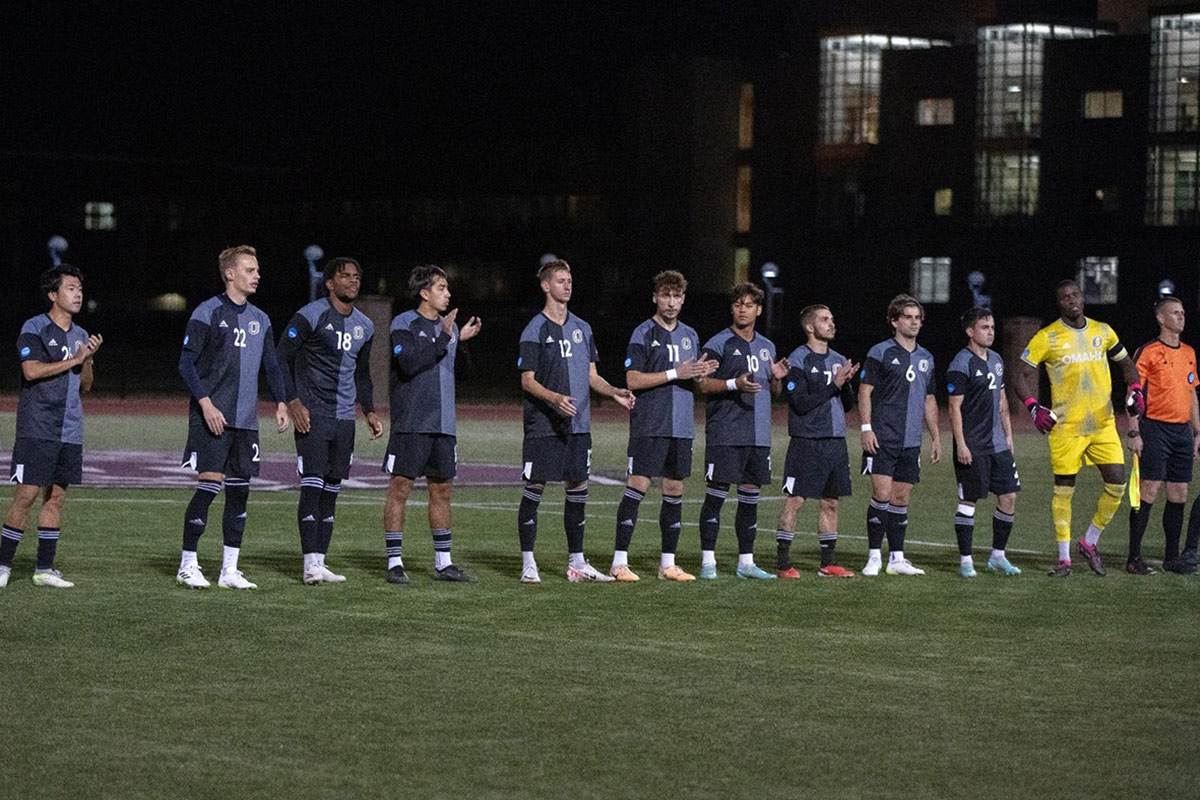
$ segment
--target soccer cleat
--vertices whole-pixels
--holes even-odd
[[[696,576],[691,575],[675,564],[665,569],[658,569],[658,576],[659,580],[664,580],[682,582],[690,582],[696,580]]]
[[[890,559],[885,571],[889,575],[906,575],[910,576],[919,575],[925,575],[924,570],[917,568],[907,559],[892,561]]]
[[[1179,555],[1183,566],[1182,574],[1193,574],[1197,572],[1198,568],[1198,559],[1196,550],[1186,549]]]
[[[219,576],[218,583],[218,588],[243,589],[258,589],[257,584],[253,583],[246,579],[241,571],[222,571]]]
[[[317,565],[321,573],[321,580],[326,583],[338,583],[346,581],[346,577],[329,570],[324,563]]]
[[[43,587],[64,588],[70,588],[75,585],[71,582],[63,579],[61,571],[50,569],[45,569],[41,570],[35,570],[32,579],[35,586]]]
[[[1055,567],[1048,574],[1049,577],[1060,578],[1070,577],[1071,573],[1071,561],[1060,560]]]
[[[792,566],[785,570],[777,570],[777,575],[780,580],[793,580],[801,578],[801,573],[793,566]]]
[[[307,585],[316,585],[324,582],[323,574],[323,570],[319,564],[314,564],[305,568],[303,572],[302,579],[303,583]]]
[[[973,565],[974,564],[962,564],[960,567],[960,575],[964,578],[973,578],[977,577],[977,573]]]
[[[541,583],[541,581],[538,568],[536,564],[531,564],[523,569],[520,580],[524,584],[536,585]]]
[[[862,575],[871,577],[878,576],[882,567],[882,561],[880,557],[870,557],[867,563],[861,571]]]
[[[625,564],[614,566],[610,571],[610,575],[618,582],[637,582],[641,578]]]
[[[0,566],[0,590],[7,586],[11,573],[11,567],[5,566]]]
[[[1102,577],[1106,575],[1106,571],[1104,567],[1097,549],[1095,546],[1087,543],[1086,539],[1080,539],[1077,543],[1077,552],[1086,559],[1089,566],[1095,574]]]
[[[1157,572],[1139,557],[1128,561],[1125,568],[1127,573],[1135,575],[1152,575]]]
[[[746,566],[739,565],[736,570],[736,576],[740,579],[777,580],[777,575],[762,569],[753,563]]]
[[[469,583],[474,582],[471,577],[454,564],[450,564],[445,567],[435,570],[433,580],[438,581]]]
[[[203,576],[201,568],[196,562],[181,569],[177,574],[177,582],[190,588],[196,588],[200,589],[207,588],[211,586],[210,582]]]
[[[386,574],[386,582],[397,585],[408,585],[409,578],[402,564],[389,568]]]
[[[856,576],[854,572],[835,564],[819,567],[817,574],[820,577],[852,578]]]
[[[568,565],[567,572],[567,579],[571,582],[612,582],[617,580],[613,577],[602,573],[598,571],[585,560],[582,567],[576,568]]]
[[[997,557],[993,556],[988,558],[986,566],[989,571],[1008,576],[1013,576],[1021,574],[1021,570],[1009,562],[1006,556],[1001,556]]]
[[[702,564],[702,566],[698,578],[702,580],[717,580],[718,576],[717,569],[715,564]]]

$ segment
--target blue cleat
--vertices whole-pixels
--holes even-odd
[[[716,580],[718,577],[716,566],[715,564],[704,564],[701,568],[697,578],[704,580]]]
[[[754,564],[747,566],[739,566],[736,571],[737,578],[742,579],[776,580],[777,576],[773,573],[765,571]]]
[[[1013,576],[1021,574],[1021,570],[1010,563],[1004,555],[997,557],[989,557],[987,563],[987,569],[992,572],[1007,576]]]
[[[960,567],[960,575],[964,578],[973,578],[977,577],[977,573],[973,565],[974,564],[962,564]]]

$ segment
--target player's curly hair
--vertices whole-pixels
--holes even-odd
[[[448,280],[446,273],[440,267],[431,264],[417,266],[411,271],[408,282],[408,288],[414,302],[420,303],[421,299],[420,294],[422,290],[431,289],[437,278]]]
[[[537,275],[539,282],[543,282],[549,279],[555,272],[564,271],[571,272],[571,267],[564,259],[554,259],[548,261],[539,268]]]
[[[353,266],[357,271],[360,278],[363,276],[363,270],[360,263],[356,259],[348,257],[335,257],[326,262],[323,271],[323,281],[328,281],[332,279],[347,266]]]
[[[744,297],[750,297],[753,302],[761,307],[765,297],[764,290],[752,282],[745,282],[734,285],[729,292],[729,299],[731,304],[735,304]]]
[[[652,280],[655,294],[665,291],[677,292],[681,294],[685,294],[687,290],[687,281],[683,274],[676,270],[664,270],[655,275]]]
[[[887,310],[887,318],[889,322],[893,322],[898,319],[906,308],[915,307],[919,310],[921,319],[924,320],[925,316],[925,311],[923,305],[914,297],[908,294],[899,294],[892,299],[889,304]]]
[[[234,267],[239,256],[248,255],[256,258],[256,249],[251,246],[243,244],[226,248],[219,253],[218,258],[219,274],[223,282],[225,279],[225,270]]]
[[[43,294],[58,291],[63,278],[68,276],[77,278],[82,284],[83,276],[79,269],[71,265],[65,263],[51,267],[43,272],[40,277],[40,286]]]

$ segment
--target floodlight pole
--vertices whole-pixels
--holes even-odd
[[[309,299],[311,303],[321,296],[321,288],[323,281],[323,273],[317,266],[317,262],[324,257],[324,251],[319,245],[311,244],[304,251],[304,257],[308,265],[309,283]]]

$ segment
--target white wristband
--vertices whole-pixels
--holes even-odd
[[[861,425],[861,432],[868,432],[872,431],[872,427],[870,423],[865,423]]]
[[[666,372],[666,378],[668,382],[676,380],[678,378],[678,374],[676,369],[668,369]]]
[[[736,379],[728,379],[726,382],[726,387],[728,391],[737,391]]]

